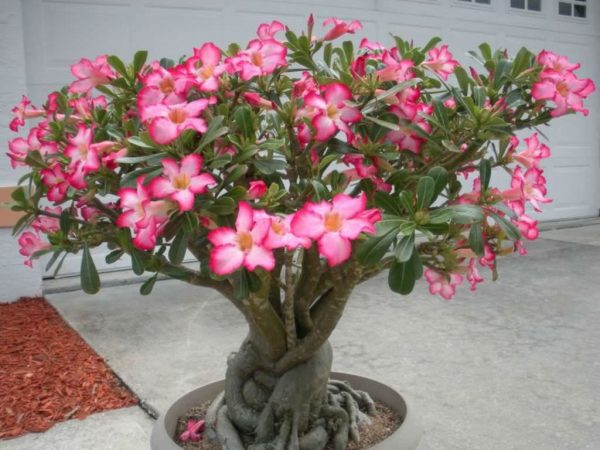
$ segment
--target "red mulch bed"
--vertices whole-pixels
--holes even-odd
[[[138,403],[138,399],[119,380],[98,354],[63,320],[55,309],[44,298],[22,298],[18,302],[0,305],[0,438],[11,438],[30,432],[43,432],[59,422],[73,418],[82,419],[93,413],[134,405]]]

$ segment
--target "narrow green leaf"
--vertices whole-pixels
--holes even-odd
[[[521,235],[519,229],[511,222],[507,219],[499,215],[492,213],[490,214],[498,224],[503,231],[509,239],[515,241],[521,239]]]
[[[113,69],[114,69],[121,75],[125,78],[128,79],[128,75],[127,70],[125,65],[121,59],[115,55],[112,55],[108,56],[107,61]]]
[[[224,119],[224,116],[215,116],[211,121],[206,132],[202,136],[198,145],[195,151],[197,153],[207,145],[211,143],[221,136],[228,133],[229,129],[221,125]]]
[[[471,226],[469,237],[469,245],[472,250],[479,256],[483,256],[484,252],[484,242],[482,230],[480,223],[476,223]]]
[[[428,171],[427,175],[433,179],[435,183],[434,196],[437,197],[443,190],[446,186],[448,182],[448,173],[446,169],[440,166],[436,166]]]
[[[112,251],[104,257],[107,264],[112,264],[120,259],[121,257],[124,253],[124,251],[120,249],[117,249]]]
[[[140,50],[135,53],[133,60],[133,69],[135,74],[136,74],[140,71],[147,59],[148,53],[148,51],[144,50]]]
[[[434,195],[435,191],[435,181],[430,176],[425,176],[420,178],[417,185],[417,210],[421,210],[427,208],[435,199]]]
[[[357,252],[357,256],[362,265],[373,265],[380,261],[387,252],[390,246],[398,234],[398,229],[392,229],[382,236],[371,236],[361,243]]]
[[[82,290],[88,294],[94,294],[98,292],[100,288],[100,279],[93,260],[90,253],[88,245],[84,244],[83,253],[81,264],[80,277]]]
[[[436,37],[431,38],[429,42],[421,49],[422,53],[426,53],[430,50],[434,48],[438,43],[442,41],[442,39],[441,38],[436,36]]]
[[[248,170],[248,166],[246,165],[238,165],[227,175],[223,183],[224,186],[228,186],[227,185],[236,181],[240,178],[245,175]]]
[[[140,294],[143,295],[149,295],[151,292],[154,286],[157,279],[158,273],[156,273],[146,281],[140,286]]]
[[[174,264],[178,265],[183,261],[187,248],[188,239],[188,235],[181,229],[176,235],[170,246],[168,254],[170,261]]]
[[[253,118],[253,114],[251,108],[247,106],[241,106],[236,109],[234,116],[234,120],[238,126],[244,137],[251,139],[255,139],[255,132]]]
[[[402,209],[399,198],[395,198],[391,195],[387,193],[378,190],[375,194],[375,203],[386,212],[400,216],[402,213]]]
[[[48,262],[45,267],[45,270],[46,272],[50,270],[50,269],[56,261],[61,254],[62,252],[62,250],[58,250],[54,252],[52,256]]]
[[[415,236],[413,232],[411,234],[403,236],[399,241],[396,247],[395,251],[396,261],[402,263],[408,261],[411,257],[414,250]]]
[[[422,275],[422,264],[416,251],[414,251],[408,261],[402,263],[398,262],[394,262],[388,274],[388,284],[391,290],[402,295],[408,295],[414,288],[415,283]]]
[[[138,147],[150,149],[152,149],[156,148],[156,145],[151,145],[147,142],[141,139],[140,137],[136,136],[132,136],[127,139],[128,142]],[[134,163],[135,162],[140,162],[145,160],[137,160],[133,158],[120,158],[116,161],[120,162],[124,159],[132,159]],[[156,156],[154,155],[149,155],[149,157]]]
[[[143,259],[143,254],[137,249],[133,248],[131,252],[132,268],[133,272],[137,275],[139,275],[143,274],[145,269]]]
[[[480,174],[481,190],[483,192],[487,190],[489,186],[491,175],[491,163],[488,159],[482,158],[480,162],[479,169]]]

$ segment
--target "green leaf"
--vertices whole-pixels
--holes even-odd
[[[533,55],[529,50],[524,47],[522,47],[517,53],[513,61],[511,74],[513,78],[517,78],[522,72],[530,67]]]
[[[402,210],[399,199],[394,197],[387,193],[378,190],[375,194],[375,203],[386,212],[388,212],[399,216],[402,215]]]
[[[430,40],[421,50],[423,53],[427,53],[427,52],[435,47],[438,43],[442,41],[442,39],[441,38],[436,36],[431,39]]]
[[[446,186],[448,182],[448,173],[446,169],[440,166],[435,166],[427,172],[427,176],[431,177],[435,182],[434,195],[436,197],[441,193]]]
[[[492,59],[492,51],[490,45],[486,43],[481,43],[478,47],[484,59],[484,61],[487,61]]]
[[[221,136],[228,133],[229,129],[221,125],[224,119],[224,116],[217,116],[212,119],[209,125],[207,131],[203,134],[197,147],[195,152],[198,152],[202,149],[207,145],[211,143]]]
[[[435,224],[446,223],[450,221],[461,224],[466,224],[484,221],[484,215],[480,206],[464,204],[464,205],[453,205],[443,208],[437,209],[431,212],[429,216],[429,222]]]
[[[138,147],[150,149],[155,149],[156,147],[155,145],[151,145],[147,142],[143,140],[138,136],[132,136],[127,139],[128,142]],[[116,161],[120,162],[120,160],[125,159],[131,159],[135,160],[132,162],[138,162],[143,161],[145,160],[136,160],[133,158],[120,158]],[[156,155],[149,155],[151,157]]]
[[[60,229],[63,235],[67,236],[69,232],[72,218],[72,213],[70,210],[66,209],[65,210],[61,212],[60,218],[59,221]]]
[[[120,75],[127,79],[128,79],[128,75],[126,67],[122,60],[115,55],[112,55],[108,56],[107,61],[111,67],[117,71]]]
[[[232,214],[235,210],[236,201],[233,199],[228,196],[224,196],[219,198],[211,205],[209,209],[216,214],[221,215],[227,215]]]
[[[124,253],[124,251],[120,249],[117,249],[112,251],[104,257],[107,264],[112,264],[119,260]]]
[[[315,193],[315,200],[320,201],[327,198],[328,194],[327,188],[326,188],[324,184],[317,180],[311,180],[311,184]]]
[[[403,208],[410,214],[414,213],[414,198],[412,193],[408,191],[404,191],[399,194],[399,200]]]
[[[45,267],[45,272],[49,271],[52,266],[56,261],[62,252],[62,250],[58,250],[54,252],[52,256],[48,262]]]
[[[238,300],[244,299],[248,297],[250,292],[250,286],[248,274],[244,267],[233,274],[233,290],[234,298]]]
[[[248,166],[244,165],[238,165],[228,174],[223,183],[224,186],[228,185],[228,184],[236,181],[244,175],[245,175],[248,170]]]
[[[183,261],[187,248],[188,239],[188,235],[181,229],[177,234],[172,242],[168,253],[169,259],[172,263],[178,265]]]
[[[84,292],[88,294],[94,294],[98,292],[100,288],[100,279],[93,260],[90,253],[87,243],[83,247],[83,254],[82,258],[80,275],[81,281],[81,286]]]
[[[133,248],[131,252],[132,268],[133,271],[136,275],[140,275],[144,273],[145,269],[143,260],[144,256],[138,249],[134,248]]]
[[[151,292],[154,286],[157,279],[158,273],[156,273],[146,281],[140,286],[140,294],[143,295],[149,295]]]
[[[286,161],[281,160],[277,159],[257,159],[253,161],[253,163],[257,170],[266,175],[270,175],[276,172],[276,171],[285,169],[287,164]]]
[[[469,86],[472,82],[466,72],[465,69],[458,65],[455,69],[454,74],[456,78],[459,85],[461,91],[463,95],[467,95]]]
[[[238,126],[243,136],[250,139],[255,139],[255,132],[253,118],[253,114],[251,108],[247,106],[241,106],[236,109],[234,116],[234,120]]]
[[[151,166],[149,167],[143,167],[139,169],[129,172],[122,176],[120,183],[122,187],[134,184],[139,176],[145,175],[145,182],[149,181],[162,173],[163,167]]]
[[[387,252],[390,246],[398,234],[398,228],[393,228],[382,236],[371,236],[361,243],[357,252],[357,256],[362,265],[373,265],[380,261]]]
[[[481,190],[483,192],[487,191],[490,182],[491,174],[491,163],[488,159],[482,158],[480,162],[479,169],[480,174]]]
[[[391,290],[402,295],[408,295],[414,288],[416,280],[422,275],[422,264],[417,252],[415,250],[408,261],[402,263],[398,262],[394,262],[388,274],[388,284]]]
[[[476,223],[471,226],[469,237],[469,245],[472,250],[479,256],[483,256],[484,252],[484,242],[482,230],[480,223]]]
[[[434,195],[435,193],[435,183],[434,179],[428,176],[423,176],[425,177],[420,178],[417,185],[417,210],[421,210],[429,207],[429,206],[435,199]]]
[[[148,53],[148,51],[144,50],[140,50],[135,53],[133,60],[133,69],[135,74],[136,74],[140,71],[147,59]]]
[[[395,251],[396,261],[402,263],[408,261],[411,257],[414,250],[415,236],[413,232],[411,234],[403,236],[399,241],[396,247]]]
[[[499,215],[490,212],[490,216],[492,216],[509,239],[515,241],[521,239],[521,235],[519,229],[511,222],[505,218]]]

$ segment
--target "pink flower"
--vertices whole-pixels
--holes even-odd
[[[278,68],[287,65],[287,48],[283,45],[274,39],[264,40],[255,39],[250,42],[246,50],[239,52],[236,56],[228,58],[226,61],[228,73],[239,73],[242,80],[248,81],[255,77],[270,74]]]
[[[317,83],[313,76],[308,72],[304,71],[300,79],[294,82],[293,87],[292,93],[295,98],[299,98],[304,97],[308,94],[312,92],[318,94],[318,88]]]
[[[300,210],[296,212],[291,222],[291,229],[293,234],[299,237],[306,237],[318,242],[319,251],[327,260],[329,266],[336,266],[347,260],[351,254],[351,241],[357,239],[361,233],[375,233],[375,228],[374,224],[382,218],[378,209],[366,210],[366,196],[364,192],[358,197],[354,198],[345,194],[337,194],[331,202],[323,201],[319,203],[307,202]]]
[[[69,106],[73,108],[76,112],[79,119],[91,120],[93,111],[98,108],[105,109],[107,105],[106,97],[102,96],[92,98],[86,97],[81,97],[74,99],[69,100]]]
[[[393,81],[400,83],[411,79],[415,76],[413,72],[414,62],[411,60],[402,60],[399,55],[397,49],[395,48],[389,51],[385,50],[382,54],[382,61],[386,67],[375,72],[377,75],[380,81]]]
[[[38,150],[42,156],[58,153],[58,148],[56,143],[52,142],[39,141],[38,128],[33,127],[30,131],[26,140],[20,137],[10,140],[8,144],[9,150],[7,153],[10,159],[11,167],[15,168],[19,166],[26,166],[24,161],[30,151]]]
[[[267,191],[266,183],[262,180],[255,180],[249,182],[248,197],[250,199],[257,199],[263,197]]]
[[[97,86],[107,84],[117,76],[108,63],[106,55],[102,55],[91,61],[83,57],[78,63],[71,65],[71,73],[78,79],[69,85],[69,92],[86,94],[92,89]]]
[[[299,237],[293,234],[291,230],[291,223],[294,217],[293,215],[289,215],[283,218],[276,216],[269,216],[270,222],[270,227],[266,238],[264,244],[266,247],[272,249],[285,247],[288,250],[293,250],[299,247],[308,248],[312,245],[312,241],[306,237]]]
[[[36,232],[26,231],[20,235],[18,239],[18,243],[20,246],[19,253],[24,256],[29,257],[25,260],[24,264],[32,268],[32,259],[35,253],[50,248],[51,246],[48,242],[44,242]]]
[[[517,219],[512,219],[512,222],[518,227],[521,234],[524,238],[530,240],[536,240],[539,236],[538,221],[530,217],[525,214],[521,214]]]
[[[343,21],[333,17],[327,19],[323,22],[323,26],[334,25],[326,34],[321,40],[326,41],[333,40],[345,34],[353,34],[357,31],[360,31],[362,28],[362,24],[358,21],[355,20],[348,22]]]
[[[468,269],[466,277],[470,285],[470,290],[474,292],[477,288],[477,284],[483,282],[484,280],[480,275],[476,266],[476,262],[475,258],[471,258],[469,262]]]
[[[142,176],[137,179],[137,188],[122,188],[118,193],[120,200],[120,207],[123,212],[118,217],[116,223],[117,227],[130,228],[135,234],[133,241],[134,246],[143,250],[151,250],[155,247],[157,238],[162,231],[163,226],[168,219],[169,204],[164,201],[150,201],[150,195],[149,188],[144,185],[144,177]]]
[[[408,125],[415,125],[422,129],[425,133],[431,132],[431,126],[423,115],[430,115],[433,111],[432,106],[421,103],[414,105],[409,103],[402,106],[392,105],[389,110],[398,117],[400,130],[396,131],[391,131],[387,133],[385,139],[399,146],[399,150],[407,150],[417,154],[419,153],[421,145],[425,142],[425,138],[421,136]]]
[[[214,177],[209,173],[200,173],[202,168],[203,160],[201,156],[197,154],[191,154],[184,157],[180,163],[171,158],[166,158],[162,160],[163,172],[164,176],[153,179],[150,185],[150,189],[153,195],[158,198],[169,198],[178,203],[180,212],[193,210],[195,194],[201,194],[206,192],[208,187],[216,184]]]
[[[266,23],[260,24],[257,30],[257,34],[260,40],[266,40],[275,39],[275,34],[285,30],[285,26],[280,22],[275,20],[268,24]]]
[[[546,180],[543,176],[543,170],[534,167],[529,169],[524,173],[520,167],[516,167],[513,172],[511,183],[511,187],[514,189],[519,189],[522,194],[522,199],[530,202],[536,211],[540,212],[541,208],[540,203],[549,203],[553,201],[545,197],[547,191],[546,188]]]
[[[207,126],[204,120],[198,116],[205,110],[208,105],[208,100],[204,99],[200,99],[189,103],[184,103],[169,105],[161,104],[143,108],[142,113],[146,120],[151,120],[149,127],[149,133],[152,139],[159,144],[169,144],[179,137],[184,131],[190,129],[202,133],[207,130]]]
[[[205,44],[199,49],[194,49],[194,55],[186,61],[185,66],[194,83],[200,91],[206,92],[217,91],[219,84],[219,76],[225,71],[225,66],[221,64],[221,50],[211,42]]]
[[[273,270],[275,263],[274,255],[264,242],[270,228],[270,220],[262,218],[256,218],[256,213],[248,203],[241,201],[239,205],[238,214],[235,224],[235,230],[227,227],[221,227],[211,231],[208,235],[208,239],[214,246],[210,254],[209,267],[216,274],[222,276],[231,274],[243,266],[250,271],[254,271],[258,266],[268,271]]]
[[[196,442],[202,438],[201,434],[204,430],[205,424],[205,420],[199,420],[189,419],[187,423],[186,430],[181,433],[178,439],[183,442],[189,441]]]
[[[45,233],[52,233],[58,231],[60,227],[59,219],[55,217],[51,217],[43,215],[38,215],[34,220],[31,225],[35,230]],[[43,211],[56,215],[60,215],[62,211],[61,207],[58,206],[53,208],[51,207],[45,207]]]
[[[541,80],[532,86],[532,97],[537,100],[548,100],[554,102],[555,106],[549,114],[553,117],[557,117],[566,114],[571,110],[576,112],[580,112],[586,116],[588,115],[589,111],[583,107],[583,100],[596,90],[594,82],[590,79],[579,79],[573,73],[569,72],[560,73],[552,71],[548,71],[541,74]]]
[[[366,38],[364,38],[360,41],[359,48],[363,49],[367,49],[373,51],[382,51],[385,49],[383,45],[380,42],[376,41],[371,41]]]
[[[573,72],[580,68],[580,64],[575,64],[568,61],[567,57],[559,55],[549,51],[543,50],[538,54],[536,59],[538,63],[544,66],[544,70],[547,74],[549,71],[553,71],[559,74],[563,75],[568,72]]]
[[[38,117],[45,116],[46,112],[42,109],[36,109],[35,107],[31,109],[26,109],[31,103],[27,97],[23,95],[21,100],[16,106],[12,108],[13,118],[10,123],[9,127],[12,131],[17,132],[20,127],[25,125],[25,119]]]
[[[262,97],[258,94],[253,92],[246,92],[242,94],[247,103],[254,107],[259,108],[267,109],[269,110],[274,109],[274,103]]]
[[[550,149],[544,144],[539,142],[537,133],[535,133],[531,136],[524,139],[527,148],[518,154],[513,154],[511,157],[526,168],[539,167],[540,160],[550,157]]]
[[[459,65],[458,61],[454,60],[452,53],[448,51],[448,46],[444,45],[439,48],[433,48],[428,53],[428,59],[422,64],[437,74],[446,81],[454,71],[455,67]]]
[[[145,121],[149,118],[145,116],[148,112],[147,107],[162,104],[180,104],[185,102],[186,98],[189,81],[187,74],[181,66],[179,66],[168,69],[159,66],[141,79],[144,86],[137,94],[137,104],[140,114],[140,118]]]
[[[429,284],[429,291],[432,295],[439,294],[443,299],[449,300],[453,298],[456,291],[456,287],[462,283],[463,279],[462,275],[453,273],[449,275],[449,280],[445,274],[427,268],[424,272],[425,278]]]
[[[55,202],[60,202],[64,197],[70,185],[68,179],[68,175],[63,171],[61,166],[59,163],[55,163],[49,168],[40,171],[42,182],[45,185],[49,188],[47,195],[48,199]]]
[[[307,94],[304,100],[306,105],[313,108],[312,124],[316,130],[316,134],[315,139],[322,142],[326,141],[335,135],[339,129],[345,133],[350,142],[353,138],[353,134],[348,125],[360,121],[362,114],[357,108],[346,105],[352,98],[352,94],[349,88],[345,84],[338,82],[334,82],[322,87],[323,93],[323,97],[313,92]]]
[[[496,256],[491,247],[489,244],[485,244],[484,249],[484,254],[483,256],[479,258],[479,264],[492,270],[495,266],[496,260]]]
[[[96,171],[100,168],[100,161],[98,155],[98,149],[103,143],[93,144],[93,130],[82,124],[78,125],[78,134],[69,139],[69,145],[64,149],[64,154],[70,158],[69,169],[72,171],[69,176],[69,181],[73,187],[80,189],[84,189],[87,185],[84,179],[85,174]],[[115,145],[110,140],[110,145]]]

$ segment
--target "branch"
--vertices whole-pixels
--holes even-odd
[[[383,271],[390,268],[395,259],[395,256],[391,256],[384,258],[377,264],[371,267],[367,268],[363,268],[359,279],[357,285],[362,283],[374,277]]]
[[[286,288],[285,297],[283,305],[283,315],[286,334],[287,348],[289,350],[295,347],[297,342],[296,326],[294,314],[294,284],[292,268],[294,252],[287,251],[285,255],[285,284]]]
[[[313,300],[322,293],[316,290],[322,273],[320,258],[315,244],[311,248],[304,250],[303,256],[301,273],[295,289],[294,300],[294,310],[299,329],[302,335],[306,334],[313,326],[310,314],[310,307]]]

